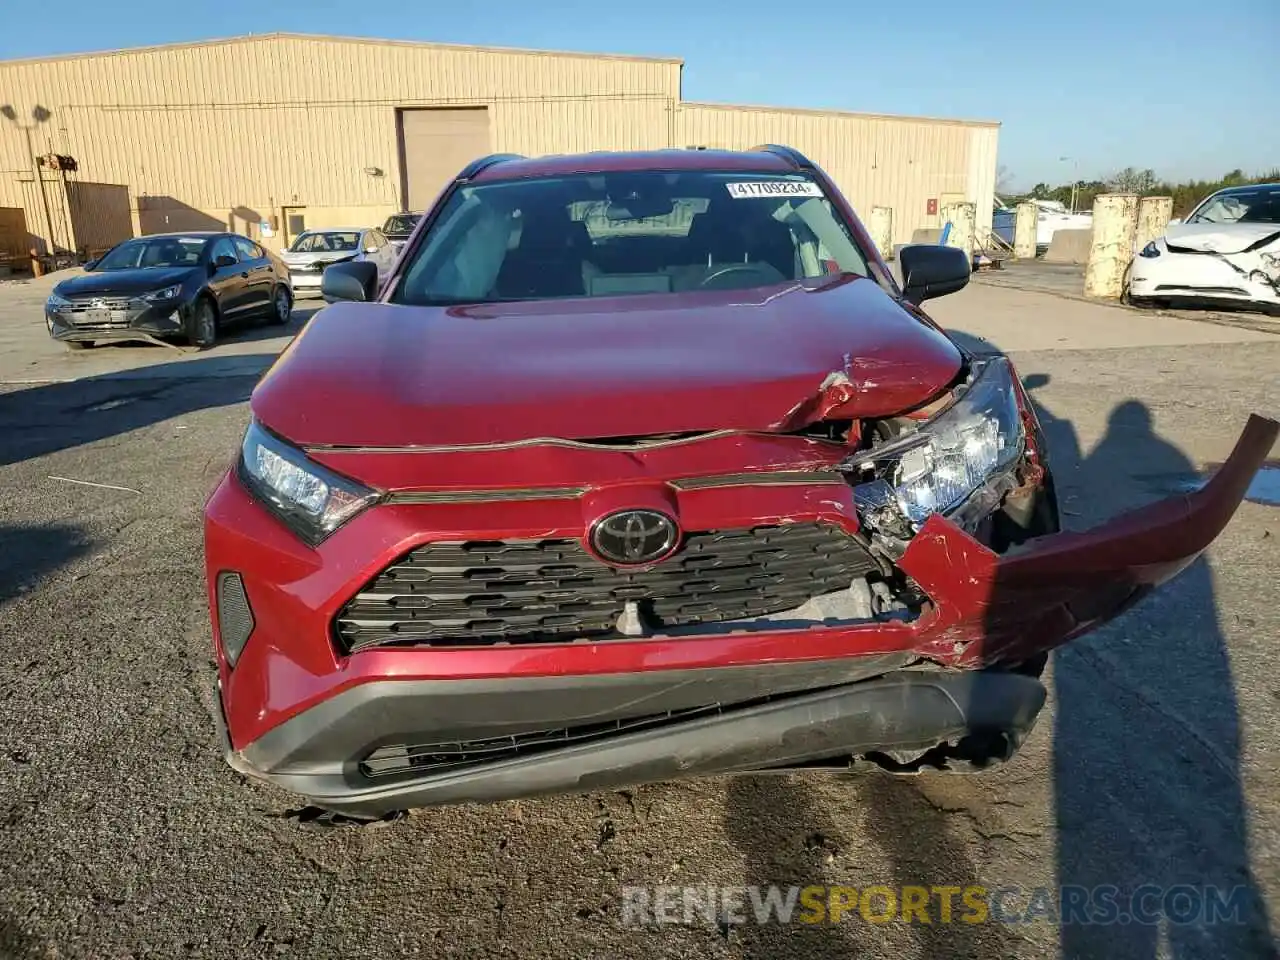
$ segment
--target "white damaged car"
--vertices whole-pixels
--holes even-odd
[[[1207,197],[1182,223],[1171,223],[1164,236],[1148,243],[1135,257],[1129,275],[1128,300],[1135,305],[1232,306],[1280,311],[1280,182],[1226,188]]]

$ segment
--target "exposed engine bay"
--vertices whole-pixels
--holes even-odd
[[[837,467],[852,488],[861,529],[856,537],[875,559],[877,569],[858,575],[847,590],[813,597],[797,608],[759,617],[661,631],[661,635],[676,636],[722,630],[775,630],[786,626],[836,625],[873,620],[914,620],[926,610],[929,597],[895,565],[930,514],[941,513],[996,554],[1006,554],[1032,538],[1059,531],[1059,517],[1038,426],[1006,357],[995,355],[970,360],[957,383],[924,406],[896,417],[862,420],[821,420],[796,433],[853,449]],[[640,620],[636,610],[628,610],[631,631]]]

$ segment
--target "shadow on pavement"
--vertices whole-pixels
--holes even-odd
[[[0,523],[0,614],[8,603],[35,586],[38,582],[88,551],[93,544],[80,528],[72,525],[49,525],[38,527],[23,527]],[[0,912],[0,958],[19,960],[56,955],[20,930],[10,919]],[[20,816],[11,805],[7,811],[0,806],[0,832],[12,827]],[[6,651],[11,666],[19,668],[30,661],[17,650]],[[12,695],[4,678],[0,676],[0,703]],[[0,764],[7,764],[10,758],[3,755],[10,747],[0,753]]]
[[[1240,722],[1226,639],[1219,625],[1212,571],[1203,557],[1112,624],[1062,649],[1054,656],[1054,787],[1056,799],[1058,884],[1061,890],[1078,889],[1088,911],[1062,911],[1062,955],[1073,958],[1207,958],[1276,956],[1267,909],[1249,865],[1247,814],[1240,773]],[[1074,428],[1037,401],[1061,498],[1078,491],[1073,501],[1081,515],[1068,525],[1092,527],[1119,511],[1175,492],[1196,466],[1153,429],[1151,411],[1138,400],[1127,400],[1112,410],[1105,436],[1087,456],[1082,454]],[[1108,895],[1131,923],[1080,923],[1086,912],[1095,915]],[[1028,377],[1028,388],[1039,390],[1049,379]],[[1166,490],[1152,489],[1157,479],[1165,478]],[[1214,917],[1214,898],[1224,905]]]
[[[1136,607],[1100,630],[1059,650],[1053,659],[1053,785],[1056,815],[1057,891],[1050,892],[1043,919],[1059,921],[1063,957],[1139,960],[1276,956],[1267,908],[1250,868],[1246,807],[1240,773],[1240,722],[1226,638],[1219,624],[1211,569],[1203,557]],[[1133,399],[1114,408],[1105,436],[1086,457],[1071,422],[1058,417],[1033,393],[1048,442],[1058,495],[1074,508],[1066,526],[1084,529],[1161,496],[1175,495],[1197,471],[1185,455],[1154,431],[1149,408]],[[999,886],[1005,879],[976,870],[964,843],[950,834],[946,818],[912,780],[872,774],[855,782],[866,837],[880,845],[893,876],[841,878],[847,884]],[[744,856],[746,885],[823,883],[804,858],[803,837],[827,829],[821,804],[801,777],[737,778],[730,787],[725,814],[725,832]],[[865,922],[855,914],[843,926],[752,925],[741,928],[743,955],[750,958],[856,956]],[[920,957],[1013,956],[1026,946],[1014,926],[998,921],[993,923],[910,924]],[[1023,890],[999,912],[1028,908],[1033,891]],[[1024,380],[1031,392],[1048,385],[1047,375]],[[960,337],[968,346],[999,349],[979,338]],[[1071,903],[1085,896],[1083,909]]]
[[[30,960],[30,958],[53,956],[46,950],[39,949],[35,941],[23,933],[14,925],[0,915],[0,958],[7,960]]]
[[[939,897],[931,897],[930,908],[931,923],[912,922],[908,928],[917,943],[919,960],[948,960],[952,958],[1017,957],[1021,943],[1012,930],[998,923],[966,923],[963,918],[967,911],[960,891],[986,884],[986,878],[980,875],[964,842],[951,834],[946,813],[936,807],[919,788],[918,781],[872,772],[866,778],[858,797],[865,810],[864,831],[878,842],[890,864],[892,875],[887,878],[892,888],[949,886],[955,891],[951,899],[952,922],[941,922]]]
[[[762,888],[800,886],[821,883],[821,872],[806,849],[806,837],[818,838],[808,845],[821,847],[823,838],[833,833],[808,784],[800,777],[767,775],[756,777],[736,777],[729,783],[724,820],[725,833],[744,859],[744,885]],[[776,960],[784,957],[799,960],[858,956],[860,945],[854,931],[861,922],[854,911],[842,924],[786,922],[754,923],[747,908],[748,922],[736,930],[744,960]]]
[[[88,551],[93,544],[83,530],[76,526],[65,524],[23,527],[0,522],[0,607],[31,588],[43,578]]]
[[[109,373],[64,383],[48,384],[0,394],[0,466],[12,464],[119,435],[197,410],[233,405],[247,400],[260,375],[276,357],[273,353],[217,356],[145,366],[134,370]]]

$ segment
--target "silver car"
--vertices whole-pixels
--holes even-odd
[[[377,266],[379,282],[383,281],[389,273],[396,260],[396,251],[381,231],[375,228],[347,228],[337,227],[308,230],[299,235],[281,256],[289,269],[294,294],[319,293],[324,269],[331,264],[350,261],[369,261]]]

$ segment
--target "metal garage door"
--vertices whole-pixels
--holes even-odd
[[[399,111],[399,130],[403,195],[408,211],[422,211],[433,201],[448,181],[459,173],[467,163],[491,152],[488,114],[486,108],[438,109],[404,109]]]

